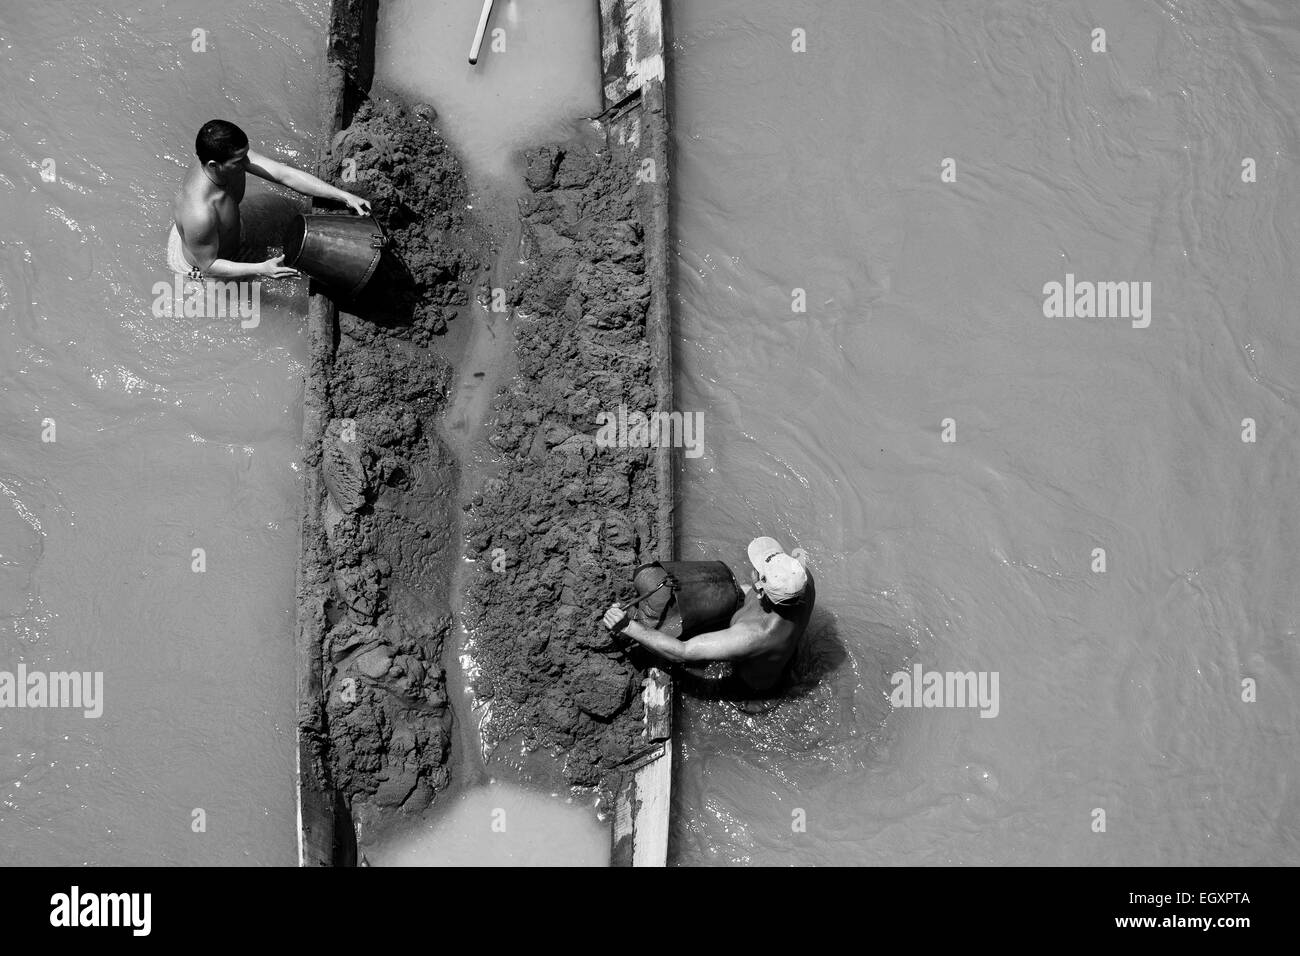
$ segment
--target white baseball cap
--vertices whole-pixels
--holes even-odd
[[[809,579],[802,563],[791,555],[787,554],[777,541],[770,537],[757,537],[748,545],[748,557],[758,574],[762,591],[775,603],[786,603],[796,599],[802,595]]]

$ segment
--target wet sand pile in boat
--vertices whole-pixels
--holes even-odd
[[[334,183],[369,200],[392,245],[361,300],[340,307],[337,340],[322,369],[328,402],[319,449],[308,448],[309,466],[319,468],[325,495],[320,510],[321,536],[304,535],[303,597],[318,604],[326,761],[333,785],[354,804],[368,802],[379,808],[422,809],[449,780],[450,719],[441,654],[451,624],[448,603],[452,566],[461,548],[451,541],[459,479],[456,461],[438,437],[438,425],[453,370],[428,344],[467,303],[488,254],[482,232],[465,211],[467,190],[459,161],[434,129],[435,113],[428,105],[406,109],[389,101],[373,100],[362,105],[353,123],[335,137],[324,172]]]
[[[467,593],[465,620],[474,636],[475,692],[490,704],[484,730],[490,746],[511,738],[532,749],[562,749],[564,777],[570,784],[593,785],[638,749],[642,727],[639,688],[646,661],[626,653],[627,641],[609,636],[599,619],[613,597],[629,594],[634,566],[654,559],[658,492],[652,447],[601,447],[599,414],[617,415],[619,406],[647,412],[657,405],[645,322],[650,296],[634,162],[617,146],[600,153],[575,146],[542,148],[527,155],[527,194],[521,201],[528,266],[510,294],[521,314],[516,329],[519,375],[501,397],[490,441],[502,458],[501,469],[474,498],[467,527],[469,556],[477,562]]]

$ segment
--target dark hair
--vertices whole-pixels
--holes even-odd
[[[248,136],[237,126],[225,120],[215,119],[204,124],[196,138],[195,148],[201,162],[205,164],[210,161],[223,163],[230,159],[240,150],[249,146]]]

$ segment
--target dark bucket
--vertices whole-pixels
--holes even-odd
[[[374,275],[387,242],[382,228],[374,218],[345,214],[298,214],[288,226],[283,243],[285,265],[295,268],[350,298],[357,296]]]
[[[641,596],[655,589],[668,573],[677,581],[677,589],[671,591],[666,586],[633,610],[634,615],[642,623],[675,638],[686,639],[693,635],[727,627],[734,612],[743,604],[744,595],[729,567],[723,561],[683,561],[679,562],[657,562],[640,566],[634,574],[634,585]]]

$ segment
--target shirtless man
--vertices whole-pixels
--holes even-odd
[[[770,690],[781,680],[810,619],[815,601],[815,584],[811,575],[799,560],[784,552],[778,542],[769,537],[758,537],[748,547],[753,586],[744,586],[745,598],[726,629],[702,634],[683,642],[629,618],[617,602],[606,613],[602,622],[611,630],[623,630],[629,637],[674,663],[734,661],[736,675],[754,691]]]
[[[169,243],[168,262],[172,269],[196,277],[205,276],[220,279],[237,279],[253,277],[282,278],[297,276],[299,272],[283,265],[283,255],[261,262],[239,261],[242,231],[239,204],[244,199],[247,172],[305,195],[341,201],[361,216],[370,214],[369,202],[333,186],[308,173],[272,160],[250,149],[247,136],[239,127],[223,120],[211,120],[202,127],[196,139],[197,162],[189,169],[173,207],[175,223]]]

